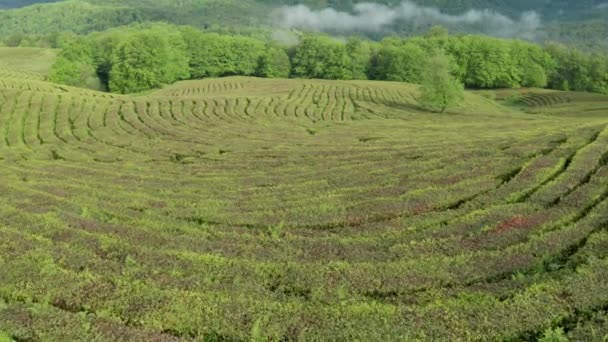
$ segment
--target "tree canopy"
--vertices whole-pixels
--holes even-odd
[[[451,73],[451,63],[449,57],[441,51],[439,51],[424,63],[426,69],[421,84],[421,93],[420,102],[427,108],[433,110],[437,110],[443,113],[447,109],[456,105],[464,99],[464,86]]]
[[[62,51],[52,71],[51,79],[57,82],[77,86],[90,86],[92,79],[98,79],[106,88],[119,93],[142,91],[184,79],[241,75],[245,76],[310,78],[351,80],[356,79],[370,79],[422,84],[428,72],[425,64],[440,52],[445,54],[450,65],[450,73],[456,81],[470,88],[481,89],[535,87],[608,93],[608,55],[597,53],[586,53],[574,48],[556,44],[544,46],[522,41],[471,35],[450,35],[436,28],[429,34],[410,38],[388,37],[379,42],[358,38],[341,40],[320,34],[304,34],[295,46],[285,46],[269,37],[255,38],[246,36],[205,32],[190,26],[175,26],[167,24],[139,24],[83,36],[61,35],[55,38]]]
[[[113,65],[109,77],[109,87],[111,91],[121,93],[133,93],[157,87],[181,79],[189,78],[188,61],[182,51],[174,48],[175,44],[170,43],[167,36],[149,31],[137,32],[118,44],[112,55],[112,61]]]

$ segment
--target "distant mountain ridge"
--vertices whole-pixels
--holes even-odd
[[[438,8],[449,13],[456,13],[472,9],[488,9],[495,10],[508,15],[516,15],[524,11],[536,11],[548,18],[558,18],[579,17],[583,15],[596,16],[598,10],[608,9],[608,1],[604,0],[518,0],[507,1],[487,0],[409,0],[419,5]],[[350,9],[354,4],[363,2],[394,5],[400,1],[388,0],[243,0],[249,4],[254,3],[260,6],[271,7],[286,6],[301,4],[315,8],[325,8],[329,7],[344,10]],[[148,7],[157,5],[161,7],[195,7],[210,4],[215,5],[220,1],[206,0],[161,0],[157,1],[141,0],[127,0],[123,1],[109,0],[81,0],[96,4],[117,4],[123,6],[137,7],[141,6]],[[66,0],[0,0],[0,8],[8,9],[25,7],[34,4],[60,2]]]
[[[244,0],[66,0],[62,1],[44,0],[0,0],[0,30],[0,34],[7,35],[14,33],[41,34],[66,31],[78,33],[84,33],[103,30],[136,22],[163,21],[181,25],[190,25],[213,30],[232,30],[232,32],[242,32],[252,29],[274,29],[277,20],[270,15],[274,10],[282,6],[291,6],[300,4],[310,7],[312,11],[330,7],[348,14],[352,12],[353,6],[361,2],[369,2],[391,6],[397,5],[400,1],[390,0]],[[544,36],[549,40],[567,41],[585,46],[608,46],[605,38],[608,31],[608,0],[516,0],[510,1],[488,0],[414,0],[410,2],[426,8],[433,8],[448,15],[461,14],[471,9],[486,10],[502,14],[511,18],[519,18],[525,11],[535,11],[542,20],[542,27],[548,29]],[[431,26],[413,26],[404,21],[390,28],[389,34],[407,35],[421,33]],[[470,29],[462,32],[489,34],[481,29]],[[386,32],[377,33],[373,38],[381,38]]]
[[[18,8],[27,6],[38,3],[43,3],[56,2],[61,0],[0,0],[0,9],[7,9]]]

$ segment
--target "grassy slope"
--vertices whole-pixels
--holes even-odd
[[[25,79],[42,80],[47,77],[56,57],[56,51],[50,49],[34,48],[10,48],[0,47],[0,76],[7,78],[18,78]]]
[[[584,94],[526,91],[523,97],[527,112],[501,106],[471,91],[462,105],[443,115],[421,111],[416,104],[416,86],[398,83],[234,78],[182,82],[141,96],[117,96],[22,79],[3,79],[0,85],[0,328],[17,340],[90,340],[265,339],[331,339],[392,340],[408,338],[450,340],[476,338],[495,339],[535,337],[553,324],[566,326],[571,335],[581,339],[605,332],[608,268],[606,224],[608,220],[608,97]]]

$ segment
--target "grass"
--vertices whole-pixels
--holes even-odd
[[[532,89],[523,91],[522,104],[503,106],[501,101],[513,91],[496,92],[496,99],[469,91],[463,104],[445,114],[428,113],[418,108],[416,86],[398,83],[361,81],[274,80],[236,77],[183,82],[138,96],[117,96],[55,85],[38,80],[0,78],[0,328],[12,340],[64,341],[69,340],[388,340],[535,340],[561,328],[573,339],[591,339],[605,336],[608,304],[608,254],[606,250],[608,219],[608,97],[576,93],[550,93]]]
[[[0,47],[0,78],[10,78],[32,80],[44,80],[48,75],[56,57],[56,51],[51,49],[39,48],[14,48]]]

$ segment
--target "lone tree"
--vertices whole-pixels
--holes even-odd
[[[427,64],[427,69],[423,78],[421,87],[422,93],[419,100],[422,105],[428,109],[440,111],[442,114],[449,108],[457,105],[464,100],[464,86],[451,73],[450,59],[442,51],[430,58]]]

